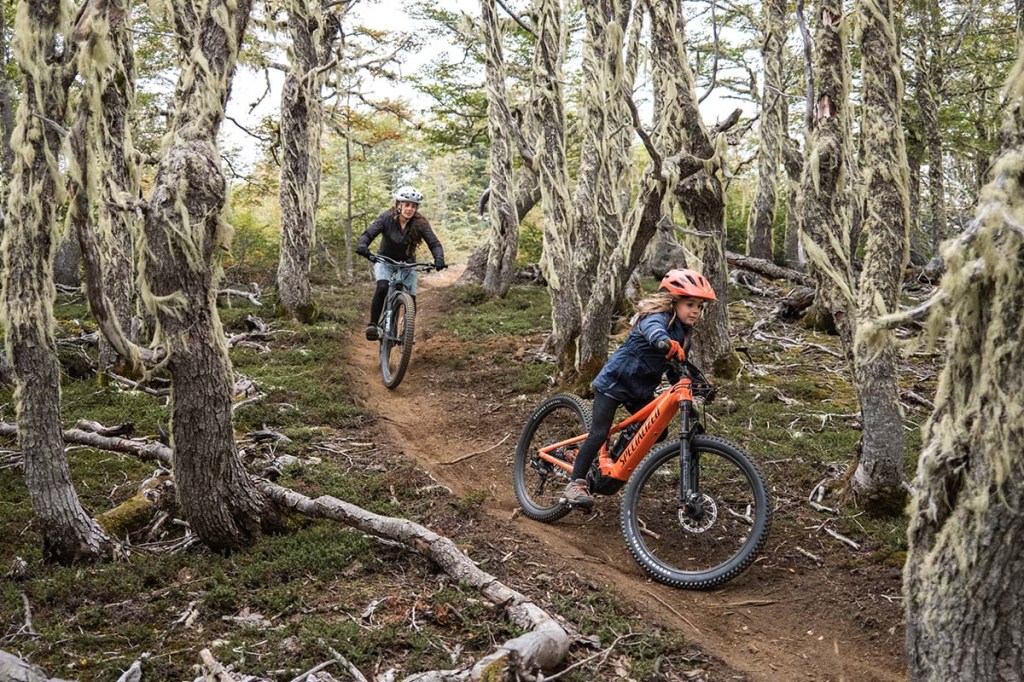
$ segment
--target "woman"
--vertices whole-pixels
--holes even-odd
[[[713,301],[717,298],[707,279],[695,270],[679,269],[667,272],[660,284],[659,291],[638,304],[633,328],[625,341],[612,355],[592,384],[595,391],[592,413],[591,429],[579,449],[564,497],[568,504],[587,510],[595,504],[587,483],[587,475],[602,444],[607,440],[616,410],[622,404],[633,413],[651,401],[663,374],[670,369],[669,360],[684,361],[693,326],[699,319],[706,301]]]
[[[435,269],[441,270],[446,267],[442,245],[432,231],[429,221],[417,211],[424,197],[415,187],[403,186],[393,194],[395,205],[378,216],[361,235],[356,246],[356,253],[368,259],[371,255],[369,245],[380,234],[382,238],[377,254],[397,261],[410,263],[416,261],[416,250],[420,243],[425,241],[433,256]],[[374,263],[374,274],[377,281],[370,312],[370,320],[365,331],[366,339],[373,341],[380,339],[377,323],[383,308],[391,276],[397,272],[398,278],[415,300],[418,272],[414,269],[400,269],[386,263]]]

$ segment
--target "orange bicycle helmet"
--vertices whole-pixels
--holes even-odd
[[[675,269],[669,271],[660,282],[659,290],[666,291],[678,297],[689,297],[710,300],[717,300],[716,294],[708,281],[703,275],[696,271],[688,269]]]

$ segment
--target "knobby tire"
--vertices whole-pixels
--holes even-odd
[[[384,315],[391,315],[390,332],[384,332],[380,341],[380,365],[384,385],[390,389],[397,387],[402,380],[410,362],[414,339],[415,313],[415,305],[410,294],[404,291],[395,293],[391,305],[385,309]],[[382,324],[380,328],[384,329],[386,325]]]
[[[544,522],[552,522],[563,517],[571,511],[571,507],[562,501],[564,489],[569,479],[568,472],[542,461],[537,455],[538,448],[588,433],[591,425],[591,409],[580,397],[570,394],[558,394],[545,401],[536,409],[527,422],[518,441],[513,464],[513,478],[515,495],[524,514],[532,519]],[[579,444],[560,449],[557,453],[566,463],[574,460]]]
[[[717,437],[698,435],[693,438],[692,449],[698,468],[699,492],[707,496],[707,509],[715,509],[715,514],[707,513],[698,521],[679,513],[679,440],[666,443],[643,460],[626,485],[620,515],[622,530],[628,549],[642,569],[654,580],[678,588],[703,590],[722,585],[740,574],[753,563],[767,540],[771,522],[770,502],[764,479],[747,454],[736,445]]]

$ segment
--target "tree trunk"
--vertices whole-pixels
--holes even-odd
[[[515,277],[515,263],[519,240],[519,217],[515,211],[512,159],[512,130],[516,124],[509,109],[505,84],[505,66],[495,0],[481,0],[482,23],[486,62],[486,85],[488,101],[488,125],[490,140],[490,179],[488,212],[491,226],[483,285],[485,292],[492,296],[505,297]]]
[[[682,48],[685,31],[685,19],[677,9],[674,16],[664,18],[673,29],[669,35],[682,55],[682,65],[670,75],[675,80],[669,92],[673,94],[673,107],[679,107],[678,118],[685,150],[693,157],[709,161],[704,168],[689,177],[683,176],[670,187],[686,218],[688,227],[699,236],[693,248],[699,262],[692,265],[701,271],[721,298],[722,304],[708,306],[696,328],[690,357],[697,364],[711,370],[723,361],[729,361],[734,356],[728,334],[728,311],[724,302],[727,285],[727,266],[724,252],[725,230],[725,210],[723,189],[716,172],[722,163],[720,152],[715,146],[702,120],[692,74]],[[652,3],[652,37],[657,14],[671,10],[675,3]],[[717,142],[724,147],[725,140],[723,135]],[[729,373],[723,364],[718,370]]]
[[[929,228],[931,256],[939,255],[939,245],[947,233],[947,214],[945,202],[944,165],[941,134],[939,124],[940,93],[942,88],[942,12],[937,4],[925,3],[921,6],[924,13],[922,25],[927,27],[918,45],[917,56],[917,78],[916,97],[919,110],[928,164],[929,213],[930,221]]]
[[[337,17],[322,10],[320,0],[290,0],[288,7],[289,18],[288,25],[292,40],[290,55],[292,64],[283,85],[280,120],[282,159],[280,187],[281,222],[282,236],[277,281],[280,306],[289,317],[305,323],[311,322],[316,316],[309,276],[312,248],[315,237],[315,222],[319,199],[321,167],[320,153],[323,112],[321,89],[331,46],[340,27]]]
[[[533,65],[533,97],[536,101],[539,123],[537,131],[536,157],[544,218],[543,250],[541,268],[551,294],[552,330],[547,344],[556,357],[560,372],[571,372],[575,366],[577,341],[583,306],[576,283],[577,234],[578,228],[570,197],[568,169],[566,163],[565,125],[562,62],[565,39],[560,0],[538,0],[536,30],[538,36]]]
[[[229,229],[222,216],[226,190],[216,139],[250,8],[249,0],[234,3],[212,0],[195,19],[192,37],[198,58],[184,64],[176,91],[176,111],[169,138],[173,141],[159,166],[150,195],[145,223],[144,271],[150,294],[145,298],[158,323],[157,335],[172,354],[167,364],[172,377],[172,437],[175,454],[174,470],[183,515],[200,538],[215,550],[227,550],[247,545],[276,520],[272,506],[247,477],[235,449],[231,413],[232,375],[221,323],[216,310],[216,260],[226,246]]]
[[[581,135],[579,169],[574,202],[578,238],[575,265],[579,297],[585,307],[598,280],[597,273],[602,270],[616,247],[621,242],[630,198],[628,170],[629,150],[633,138],[632,117],[625,98],[631,95],[633,82],[624,62],[625,33],[628,19],[627,4],[620,0],[595,0],[584,4],[586,28],[583,44],[580,125]],[[577,366],[590,360],[590,350],[581,348]],[[584,328],[595,322],[584,313],[580,326]],[[595,332],[606,339],[611,324]],[[604,341],[598,355],[606,354],[608,341]],[[625,273],[627,281],[631,271]]]
[[[864,229],[867,239],[863,268],[857,291],[857,318],[864,321],[893,312],[898,308],[902,276],[909,250],[908,232],[909,214],[908,180],[909,174],[901,116],[903,86],[889,0],[861,0],[860,7],[863,91],[861,137],[864,150],[862,171],[866,181],[863,185]],[[863,435],[859,464],[849,482],[849,488],[866,508],[877,513],[901,513],[905,502],[903,467],[904,434],[896,371],[896,349],[890,334],[876,334],[871,344],[860,334],[853,344],[853,365],[862,417]]]
[[[786,22],[786,0],[769,0],[763,7],[765,25],[762,55],[765,70],[760,125],[760,145],[758,149],[758,185],[751,209],[748,225],[748,240],[747,255],[766,260],[772,260],[774,252],[772,244],[773,228],[776,205],[776,184],[785,135],[783,109],[786,105],[783,89],[783,47],[787,31]]]
[[[1024,210],[1024,114],[1022,110],[1024,55],[1020,56],[1006,90],[1010,98],[1003,130],[1004,152],[994,169],[994,180],[983,189],[975,221],[957,242],[944,249],[947,271],[941,285],[947,304],[932,312],[935,322],[947,322],[946,362],[939,379],[934,411],[927,424],[910,513],[909,546],[905,571],[906,641],[911,680],[1016,680],[1024,668],[1024,648],[1018,644],[1024,627],[1024,592],[1020,590],[1024,552],[1024,476],[1024,416],[1024,348],[1021,310],[1024,305],[1024,238],[1014,217]]]
[[[515,210],[520,221],[541,201],[541,193],[537,174],[525,164],[515,172]],[[468,259],[463,273],[458,280],[458,284],[475,284],[482,285],[485,276],[490,250],[490,239],[494,237],[490,233],[488,240],[478,245]],[[486,210],[486,205],[489,201],[490,191],[486,190],[481,200],[480,212]]]
[[[12,140],[15,153],[4,243],[4,322],[7,332],[7,349],[15,374],[19,444],[23,453],[27,487],[42,538],[44,560],[66,563],[97,558],[107,551],[111,542],[81,505],[74,488],[63,447],[59,410],[60,374],[55,345],[53,307],[53,246],[58,234],[57,213],[64,190],[57,165],[62,143],[61,132],[50,121],[63,124],[67,115],[67,92],[71,81],[66,52],[58,51],[58,45],[70,50],[64,34],[68,20],[64,4],[25,0],[19,9],[13,50],[21,74],[23,95]]]
[[[803,168],[803,158],[796,143],[792,139],[787,139],[784,145],[784,164],[786,171],[787,190],[786,195],[787,207],[784,248],[784,262],[787,267],[799,270],[805,269],[805,258],[800,243],[800,208],[799,204],[801,179]]]
[[[15,112],[13,86],[8,69],[8,45],[6,40],[8,33],[8,17],[3,13],[7,6],[0,3],[0,205],[6,205],[13,161],[13,156],[11,146],[11,138],[14,128],[14,118]]]
[[[55,283],[66,287],[75,288],[80,287],[82,282],[80,273],[81,265],[81,251],[77,239],[72,235],[66,235],[60,238],[60,232],[57,232],[59,241],[53,261],[52,270]]]
[[[109,27],[109,45],[112,58],[102,73],[95,74],[103,80],[95,84],[100,91],[101,116],[94,116],[90,137],[94,156],[101,171],[96,204],[99,221],[99,232],[105,265],[104,291],[122,330],[130,332],[138,304],[134,235],[137,229],[136,213],[128,203],[140,197],[140,177],[128,118],[134,109],[135,97],[134,53],[131,35],[131,16],[123,0],[110,0],[111,11],[121,19]],[[118,364],[117,370],[123,371],[130,358],[122,358],[119,364],[117,354],[106,338],[101,334],[99,358],[101,371]],[[103,64],[104,60],[97,60],[86,65]]]
[[[847,158],[847,137],[848,71],[842,3],[838,0],[819,0],[815,42],[814,75],[816,84],[812,131],[809,140],[801,187],[801,239],[821,301],[832,314],[844,347],[848,354],[853,335],[851,313],[854,303],[847,222],[848,216],[839,197],[846,191],[844,169]]]

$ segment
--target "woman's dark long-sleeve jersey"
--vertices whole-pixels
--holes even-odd
[[[397,261],[413,263],[416,259],[416,249],[421,241],[425,242],[435,260],[444,260],[444,253],[441,244],[433,232],[428,220],[418,213],[410,219],[404,231],[400,227],[397,211],[389,209],[377,217],[359,237],[358,246],[367,247],[379,234],[382,238],[377,253]]]

